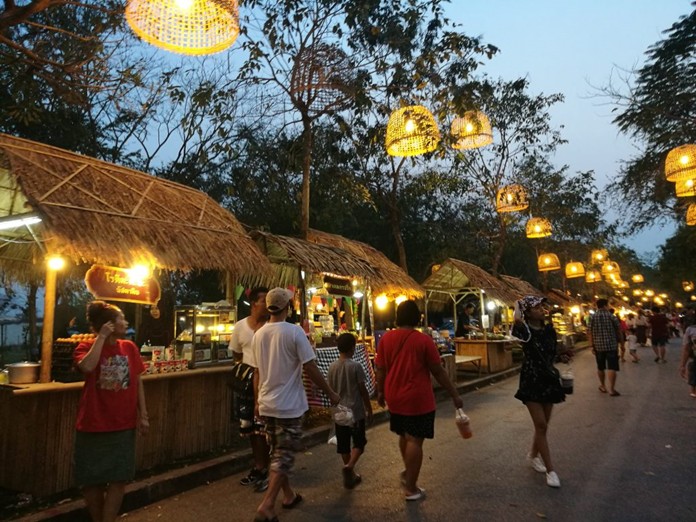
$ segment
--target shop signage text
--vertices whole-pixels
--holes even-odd
[[[134,277],[130,270],[121,268],[101,265],[93,265],[85,275],[85,282],[88,289],[96,298],[113,301],[129,302],[141,304],[155,304],[159,301],[161,293],[159,283],[153,277],[138,278]]]

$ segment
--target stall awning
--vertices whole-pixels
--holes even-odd
[[[381,252],[375,248],[365,243],[314,229],[310,229],[308,237],[309,242],[324,245],[333,245],[351,253],[359,258],[366,260],[374,269],[376,273],[368,280],[374,294],[384,293],[394,297],[402,294],[411,297],[422,297],[425,290],[400,267],[391,261]]]
[[[37,216],[41,222],[0,231],[0,267],[20,279],[44,272],[41,261],[47,252],[64,255],[78,262],[111,264],[126,266],[139,262],[147,262],[158,268],[187,270],[196,269],[212,269],[240,274],[255,273],[269,269],[268,262],[233,215],[201,191],[134,170],[31,141],[0,134],[0,222],[11,216]]]
[[[510,286],[517,299],[521,298],[528,295],[544,296],[544,293],[523,279],[507,275],[501,275],[501,279]]]

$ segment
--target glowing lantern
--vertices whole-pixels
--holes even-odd
[[[402,107],[392,113],[387,126],[386,139],[386,150],[389,155],[402,157],[419,155],[435,150],[440,140],[440,134],[433,116],[426,108],[420,105]]]
[[[644,277],[640,274],[634,274],[631,278],[632,282],[635,283],[640,283],[644,282]]]
[[[669,151],[666,158],[665,165],[665,174],[667,181],[677,182],[675,181],[686,180],[696,178],[696,145],[687,144],[675,148]]]
[[[647,289],[649,290],[645,290],[644,294],[646,295],[644,296],[652,297],[656,294],[655,293],[653,290]]]
[[[571,262],[566,264],[565,271],[565,275],[568,279],[572,278],[585,277],[585,269],[582,263],[578,262]]]
[[[552,227],[551,222],[544,218],[533,218],[535,217],[529,219],[526,225],[526,238],[541,238],[550,236],[552,232]]]
[[[482,147],[491,144],[493,140],[492,130],[489,120],[483,112],[479,111],[467,111],[461,118],[457,118],[452,122],[451,129],[451,134],[455,142],[452,146],[455,149],[470,149]]]
[[[620,275],[620,268],[618,263],[611,261],[607,261],[602,264],[601,271],[602,275],[606,277],[610,274]]]
[[[559,259],[557,255],[552,253],[547,253],[545,254],[541,254],[538,258],[538,270],[541,272],[549,271],[560,270],[561,267]]]
[[[596,249],[591,252],[591,260],[593,264],[601,264],[607,259],[608,255],[607,250],[605,249]]]
[[[381,294],[375,298],[375,304],[378,309],[382,310],[386,308],[388,303],[388,299],[386,295],[385,294]]]
[[[200,55],[216,53],[230,47],[239,36],[239,23],[238,4],[236,0],[128,0],[126,4],[125,17],[132,30],[145,41],[155,46],[172,52],[190,55]]]
[[[587,270],[585,277],[585,281],[588,283],[593,283],[601,281],[601,275],[599,271],[595,270],[589,270],[588,272]]]
[[[696,196],[696,185],[694,179],[688,179],[676,181],[675,192],[677,197],[691,197]]]
[[[501,213],[519,211],[528,208],[529,204],[526,189],[521,185],[517,184],[513,184],[508,186],[503,187],[498,191],[496,199],[496,210]]]
[[[696,204],[693,204],[693,203],[688,206],[686,216],[686,224],[690,226],[692,226],[696,225]]]
[[[694,288],[694,283],[690,281],[684,281],[682,282],[683,290],[686,292],[691,292]]]

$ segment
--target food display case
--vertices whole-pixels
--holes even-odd
[[[174,346],[177,358],[189,360],[189,369],[218,363],[233,362],[232,354],[228,347],[236,318],[236,311],[234,307],[227,305],[205,304],[201,305],[184,305],[175,307],[175,337]]]

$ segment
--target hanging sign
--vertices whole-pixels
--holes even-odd
[[[324,286],[328,294],[346,296],[352,296],[354,292],[351,279],[325,275],[324,278]]]
[[[85,275],[85,283],[87,288],[94,297],[105,300],[127,302],[152,305],[159,301],[161,293],[158,281],[150,276],[144,277],[135,275],[131,270],[101,265],[93,265]]]

